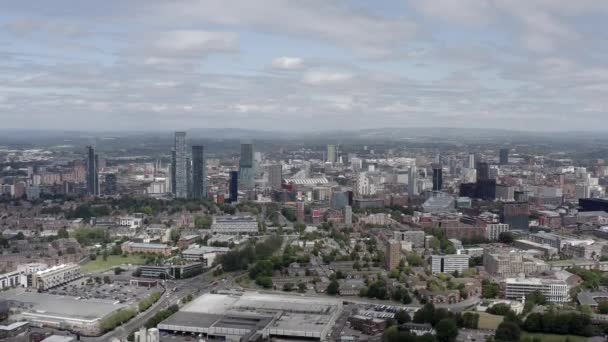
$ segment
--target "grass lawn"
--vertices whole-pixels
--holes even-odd
[[[476,312],[480,315],[478,328],[480,329],[484,329],[495,330],[498,326],[503,320],[503,316],[493,315],[488,313],[482,312]]]
[[[540,337],[542,342],[565,342],[568,337],[570,342],[584,342],[588,340],[586,337],[567,335],[544,334],[540,333],[532,333],[522,332],[520,341],[523,341],[527,336],[531,339],[535,337]]]
[[[82,272],[98,272],[107,270],[115,267],[120,265],[127,264],[139,265],[144,263],[144,258],[138,255],[128,255],[127,257],[123,257],[119,255],[109,255],[106,261],[104,261],[102,256],[98,256],[95,260],[89,262],[81,266]]]

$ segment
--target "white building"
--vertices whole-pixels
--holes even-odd
[[[134,229],[139,228],[143,226],[143,218],[133,217],[120,217],[118,221],[118,225],[121,226],[125,226]]]
[[[11,287],[16,287],[21,285],[21,272],[17,271],[12,271],[14,272],[3,273],[5,274],[0,274],[0,289],[10,288]]]
[[[258,233],[258,224],[256,218],[252,216],[217,216],[219,217],[214,217],[214,221],[211,227],[212,234],[226,234],[230,235],[243,234],[247,234],[249,235]]]
[[[497,241],[501,233],[508,232],[510,228],[509,224],[499,223],[494,223],[490,224],[486,224],[486,239],[490,240],[491,241]]]
[[[470,256],[464,254],[460,255],[456,254],[449,255],[431,255],[431,269],[433,274],[440,273],[452,273],[455,271],[461,272],[466,271],[469,267],[469,262]]]
[[[33,287],[44,290],[72,281],[81,277],[81,273],[80,266],[76,264],[64,264],[55,266],[48,269],[36,272],[33,277]]]
[[[520,299],[525,298],[525,296],[536,291],[541,292],[549,302],[556,303],[562,303],[570,301],[569,292],[570,288],[564,280],[537,278],[508,278],[505,280],[506,286],[505,297],[508,299]]]
[[[377,191],[376,186],[368,176],[367,172],[360,172],[357,176],[355,184],[355,188],[357,195],[362,196],[368,196],[375,195]]]

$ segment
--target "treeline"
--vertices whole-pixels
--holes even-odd
[[[240,270],[248,270],[249,265],[259,260],[269,259],[281,246],[284,238],[274,235],[261,242],[256,243],[254,242],[250,242],[242,249],[231,251],[219,257],[219,261],[224,271],[230,272]]]
[[[589,316],[582,313],[574,312],[550,312],[552,311],[543,314],[539,313],[530,313],[523,323],[523,329],[529,332],[537,332],[566,335],[565,334],[579,335],[588,337],[593,336],[598,333],[592,324]]]
[[[158,312],[145,323],[145,327],[148,329],[156,327],[159,323],[166,319],[178,311],[179,309],[178,305],[174,304],[165,309]]]
[[[108,331],[112,330],[128,321],[137,315],[136,311],[132,309],[122,309],[102,321],[100,326],[103,331]]]
[[[256,284],[265,288],[269,288],[272,287],[272,279],[273,271],[278,270],[276,271],[282,270],[294,262],[303,263],[309,263],[309,256],[298,257],[296,248],[288,244],[283,251],[282,255],[274,255],[262,257],[255,264],[249,268],[249,275],[250,279],[255,280]]]
[[[158,292],[153,292],[153,293],[139,303],[138,307],[140,312],[144,312],[145,311],[149,308],[161,298],[161,294]]]

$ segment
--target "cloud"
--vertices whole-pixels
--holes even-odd
[[[302,81],[306,84],[318,86],[319,85],[324,85],[342,83],[353,79],[354,75],[350,73],[340,72],[314,71],[309,71],[304,74]]]
[[[215,32],[196,30],[174,30],[160,33],[158,36],[151,40],[148,44],[149,53],[159,56],[185,56],[189,57],[202,56],[215,52],[231,52],[236,50],[238,45],[238,37],[235,33],[227,32]]]
[[[303,59],[295,57],[281,57],[274,59],[271,64],[273,68],[280,69],[297,69],[302,68],[304,63]]]

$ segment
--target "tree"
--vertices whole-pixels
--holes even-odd
[[[413,322],[418,323],[429,323],[433,322],[433,320],[435,313],[435,308],[433,304],[431,303],[427,303],[420,309],[416,311],[413,318]]]
[[[195,219],[195,227],[199,229],[208,229],[210,228],[212,224],[212,220],[209,216],[205,215],[206,216],[196,216]]]
[[[335,295],[339,294],[339,284],[337,280],[332,280],[327,287],[326,292],[327,294],[331,295]]]
[[[463,328],[474,329],[478,329],[479,320],[479,316],[480,317],[478,313],[469,312],[465,312],[460,316],[460,320],[459,325],[463,327]]]
[[[438,322],[435,327],[436,333],[436,337],[438,342],[455,342],[457,338],[458,334],[458,328],[456,323],[453,319],[449,318],[445,318]],[[512,341],[517,341],[516,339]]]
[[[261,275],[256,278],[255,283],[260,286],[264,288],[271,288],[273,284],[272,283],[272,278],[268,276],[263,276]]]
[[[283,287],[283,291],[289,292],[293,291],[294,287],[294,284],[292,283],[285,283]]]
[[[519,326],[515,322],[503,321],[498,327],[495,334],[495,342],[507,342],[518,341],[520,340],[521,330]]]
[[[62,228],[58,230],[57,238],[69,238],[69,234],[66,228]]]
[[[298,292],[303,293],[307,290],[307,285],[305,283],[301,282],[299,283],[298,284]]]
[[[499,290],[499,285],[497,284],[484,279],[482,282],[482,297],[485,298],[495,298],[498,296]]]
[[[541,292],[537,290],[531,293],[526,296],[526,303],[530,302],[536,305],[546,305],[547,301],[545,295]]]
[[[603,302],[599,304],[598,309],[598,310],[600,314],[608,314],[608,302]]]
[[[103,261],[107,261],[108,256],[108,252],[107,249],[104,249],[103,254],[102,252],[102,257]]]
[[[401,310],[396,313],[395,314],[395,318],[399,324],[402,324],[407,323],[411,321],[411,319],[408,313],[404,310]]]
[[[512,233],[508,232],[507,232],[500,233],[498,241],[505,244],[512,244],[514,241],[514,237]]]
[[[506,304],[501,303],[493,306],[487,309],[486,311],[491,314],[502,316],[504,316],[511,311],[510,306]]]
[[[119,275],[121,274],[123,270],[119,267],[115,267],[114,269],[114,273],[115,275]]]

